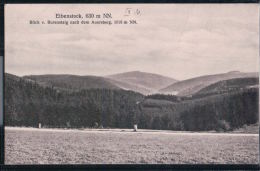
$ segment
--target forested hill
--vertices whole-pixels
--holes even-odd
[[[89,89],[119,89],[130,90],[144,94],[148,94],[152,93],[177,81],[175,79],[156,74],[137,71],[131,71],[133,72],[128,72],[117,74],[101,77],[103,76],[93,76],[89,75],[85,76],[74,75],[62,74],[56,74],[34,75],[29,75],[22,77],[28,80],[35,81],[39,84],[43,86],[52,86],[56,89],[59,89],[71,91],[77,91]]]
[[[152,95],[146,97],[142,104],[142,109],[143,113],[148,113],[153,116],[153,124],[156,124],[151,128],[158,128],[160,124],[160,129],[166,129],[196,131],[208,130],[225,131],[231,130],[242,127],[244,125],[248,125],[258,123],[258,88],[250,88],[229,93],[215,94],[207,96],[197,97],[181,97],[170,95]]]
[[[68,75],[33,75],[29,76],[24,76],[25,79],[30,80],[36,81],[39,84],[43,86],[51,86],[57,89],[73,90],[77,90],[94,89],[120,89],[119,87],[113,84],[107,79],[102,77],[94,76],[86,76]]]
[[[212,84],[216,83],[220,81],[232,79],[237,78],[247,78],[251,77],[258,78],[258,73],[256,72],[247,73],[243,72],[235,71],[230,72],[212,75],[206,75],[189,79],[180,81],[172,84],[167,87],[160,90],[159,89],[159,93],[166,94],[174,94],[180,96],[188,96],[193,95],[202,89]]]
[[[78,91],[68,91],[55,89],[51,86],[41,86],[35,82],[29,81],[23,78],[13,80],[14,76],[6,74],[5,77],[5,121],[6,125],[21,126],[37,126],[39,122],[46,126],[53,127],[92,127],[97,123],[106,127],[128,127],[132,126],[132,119],[135,117],[132,116],[137,108],[136,102],[140,101],[144,98],[141,94],[129,91],[108,89],[89,89]]]
[[[119,89],[112,89],[98,88],[84,89],[77,91],[71,91],[64,89],[56,89],[55,87],[47,85],[42,85],[34,81],[8,74],[5,74],[5,124],[8,126],[30,126],[37,127],[39,122],[45,127],[73,127],[77,128],[86,127],[132,128],[133,124],[137,123],[139,128],[152,129],[184,130],[197,131],[212,130],[221,131],[232,130],[246,125],[257,123],[258,119],[258,88],[252,87],[235,91],[208,95],[200,97],[180,97],[168,95],[153,95],[147,96],[131,91],[127,91]]]
[[[237,91],[247,89],[254,88],[258,88],[259,84],[259,80],[258,77],[249,77],[247,78],[237,78],[226,80],[220,81],[214,84],[212,84],[202,89],[198,92],[193,95],[196,96],[204,96],[214,94],[220,94],[224,93]]]

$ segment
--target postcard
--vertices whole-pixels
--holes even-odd
[[[56,4],[5,4],[5,78],[4,85],[5,163],[9,165],[40,164],[241,164],[259,164],[259,37],[259,4]]]

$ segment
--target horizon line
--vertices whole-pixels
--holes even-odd
[[[59,73],[55,74],[47,74],[49,73],[43,74],[31,74],[23,75],[19,75],[4,71],[5,74],[9,74],[20,77],[32,76],[36,76],[51,75],[61,75],[78,76],[82,76],[80,77],[87,76],[99,77],[108,78],[110,76],[122,74],[134,72],[138,72],[142,73],[158,75],[158,76],[167,77],[173,79],[177,81],[182,81],[191,79],[204,76],[216,75],[220,74],[235,73],[259,73],[259,71],[251,72],[243,72],[236,70],[230,70],[232,71],[218,73],[212,74],[199,75],[194,77],[192,77],[185,79],[178,79],[168,76],[167,76],[160,74],[148,72],[146,72],[138,70],[134,70],[132,71],[120,72],[112,74],[104,75],[86,75],[70,74],[63,74]]]

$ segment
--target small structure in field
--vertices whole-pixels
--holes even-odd
[[[137,132],[137,124],[134,124],[134,132]]]
[[[38,128],[41,128],[41,123],[39,123]]]
[[[94,128],[96,129],[100,126],[99,125],[96,121],[94,124]]]
[[[67,128],[71,128],[71,125],[69,120],[67,123],[66,121],[66,124]]]

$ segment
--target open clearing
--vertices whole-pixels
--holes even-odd
[[[259,138],[258,134],[248,134],[212,133],[197,133],[185,132],[163,131],[141,130],[137,132],[132,132],[132,130],[124,130],[120,129],[104,130],[91,129],[81,130],[47,129],[23,128],[5,127],[5,148],[6,164],[133,164],[140,164],[144,163],[157,164],[194,164],[198,163],[205,164],[258,164],[259,147],[258,149]]]

